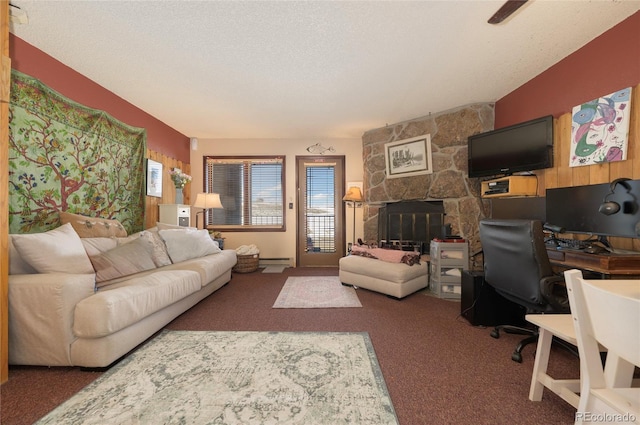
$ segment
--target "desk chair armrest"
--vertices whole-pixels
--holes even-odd
[[[569,313],[570,309],[566,285],[563,277],[554,275],[543,278],[540,282],[540,286],[541,294],[552,307],[555,312],[560,313]]]

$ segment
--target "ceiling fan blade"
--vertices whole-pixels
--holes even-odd
[[[505,4],[488,20],[488,24],[496,24],[500,23],[510,16],[527,2],[527,0],[507,0]]]

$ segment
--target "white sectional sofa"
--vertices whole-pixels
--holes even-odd
[[[9,318],[9,364],[21,365],[106,367],[143,342],[176,317],[227,283],[231,278],[231,269],[236,263],[236,251],[220,250],[205,230],[156,228],[126,237],[80,238],[70,223],[48,232],[26,235],[10,235]]]

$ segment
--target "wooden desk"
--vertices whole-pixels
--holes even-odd
[[[611,253],[601,254],[591,254],[580,251],[567,249],[563,250],[559,250],[553,247],[547,247],[547,252],[552,265],[568,269],[572,268],[599,273],[605,275],[626,275],[624,276],[636,275],[640,276],[640,255],[620,254]]]

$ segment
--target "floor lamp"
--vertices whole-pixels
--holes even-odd
[[[196,213],[196,228],[199,228],[198,221],[198,214],[203,213],[203,229],[206,224],[204,218],[205,211],[212,208],[220,209],[224,208],[223,207],[220,200],[220,195],[216,193],[198,193],[193,207],[202,209],[202,211]]]
[[[357,204],[361,204],[363,201],[363,196],[361,191],[358,186],[351,186],[348,190],[346,195],[343,197],[343,201],[345,201],[347,205],[353,205],[353,233],[352,242],[348,246],[348,251],[351,252],[351,248],[355,243],[355,224],[356,220],[355,219],[356,213],[355,209]]]

